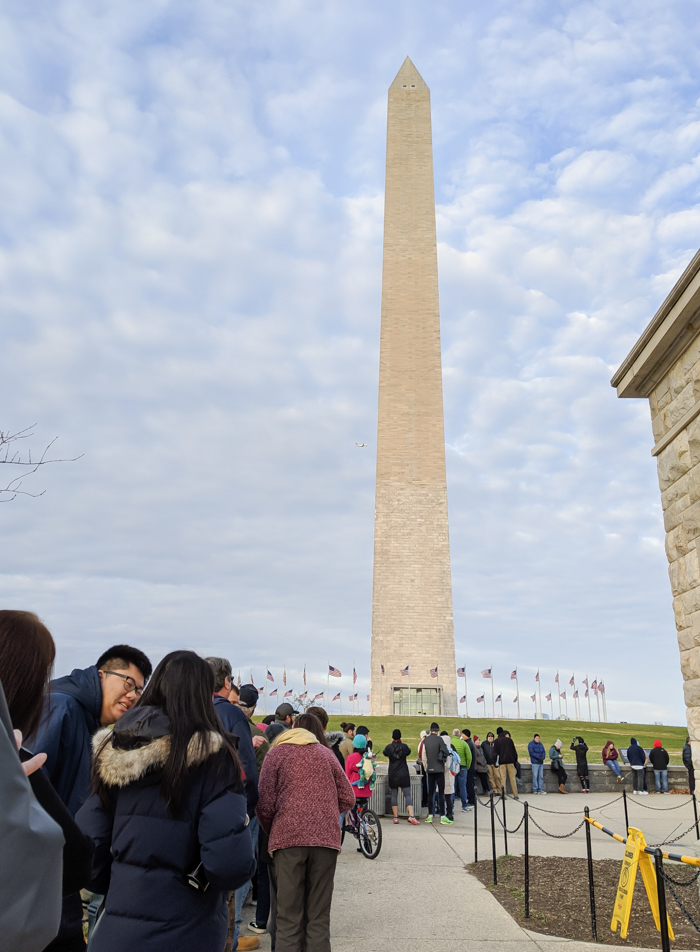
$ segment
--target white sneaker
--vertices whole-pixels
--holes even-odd
[[[647,790],[643,790],[645,791],[642,791],[642,795],[648,795],[648,791]]]
[[[546,791],[542,790],[538,792],[542,795],[546,795]]]

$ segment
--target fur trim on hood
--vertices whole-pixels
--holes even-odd
[[[341,731],[326,731],[325,736],[326,740],[332,748],[336,743],[342,743],[345,737],[344,733]]]
[[[115,748],[112,743],[112,728],[104,728],[93,735],[92,744],[99,775],[103,782],[109,786],[123,787],[140,779],[150,770],[164,767],[170,751],[170,739],[168,735],[156,738],[146,745],[133,749]],[[190,769],[203,763],[207,758],[221,749],[223,745],[223,739],[220,733],[209,732],[210,749],[208,753],[202,742],[202,734],[198,733],[191,738],[188,748],[187,765]]]

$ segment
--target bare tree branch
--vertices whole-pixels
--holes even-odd
[[[82,458],[83,454],[74,458],[47,458],[51,448],[56,441],[56,437],[48,443],[38,459],[32,457],[31,447],[27,449],[25,453],[15,445],[34,436],[33,431],[36,424],[22,430],[14,432],[0,430],[0,465],[23,467],[24,471],[20,474],[10,479],[5,488],[0,482],[0,503],[13,501],[19,494],[36,498],[44,494],[46,490],[38,493],[33,493],[21,488],[25,478],[34,474],[42,466],[54,463],[72,462]]]

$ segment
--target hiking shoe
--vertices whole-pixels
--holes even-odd
[[[260,940],[253,936],[247,936],[239,934],[236,948],[237,952],[250,952],[259,948]]]
[[[454,824],[454,820],[450,819],[446,816],[442,816],[440,820],[441,824],[448,825],[452,825]]]
[[[257,934],[266,934],[267,930],[265,925],[260,925],[255,921],[249,922],[248,928],[253,932]]]
[[[414,816],[408,818],[408,823],[409,823],[413,825],[419,825],[419,820]]]
[[[432,823],[433,821],[433,815],[430,815],[425,818],[425,822],[428,823]]]

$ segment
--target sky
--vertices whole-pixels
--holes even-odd
[[[26,445],[36,455],[55,436],[54,456],[78,460],[46,466],[22,483],[32,494],[0,505],[0,603],[38,612],[58,642],[56,674],[86,666],[115,641],[136,644],[156,661],[175,647],[224,656],[261,686],[266,668],[299,690],[305,664],[310,690],[324,690],[328,662],[342,671],[342,696],[350,694],[353,663],[362,699],[369,690],[374,482],[387,88],[408,54],[431,89],[444,382],[445,428],[457,664],[467,664],[470,715],[487,683],[478,672],[490,665],[507,714],[516,714],[510,671],[518,669],[523,714],[530,714],[536,669],[547,693],[555,675],[605,679],[610,720],[684,723],[684,708],[648,403],[618,398],[608,382],[700,244],[700,25],[695,4],[673,0],[456,3],[289,0],[121,0],[6,0],[0,17],[0,431],[34,430]]]

